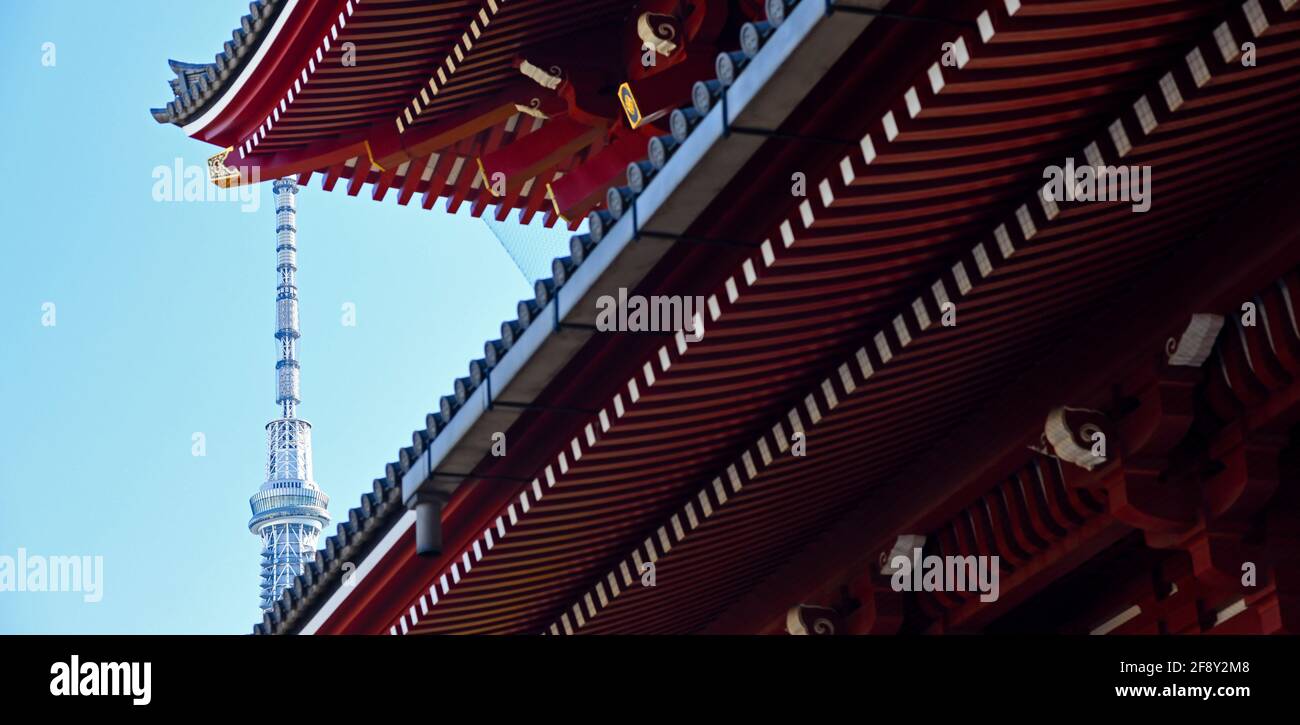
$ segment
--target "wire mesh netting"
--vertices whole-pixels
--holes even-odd
[[[529,284],[551,275],[551,264],[554,259],[568,254],[569,240],[573,235],[585,231],[586,221],[577,232],[571,232],[560,222],[550,229],[542,225],[542,215],[535,216],[531,224],[525,225],[519,223],[517,212],[512,212],[505,221],[499,222],[488,213],[483,218],[485,224],[502,245]]]

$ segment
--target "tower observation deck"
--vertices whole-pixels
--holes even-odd
[[[291,179],[278,179],[273,184],[276,208],[277,272],[277,325],[275,335],[279,352],[277,364],[277,403],[280,407],[280,417],[266,424],[268,453],[266,480],[250,499],[252,515],[248,528],[262,539],[261,569],[261,609],[269,609],[314,556],[318,535],[329,521],[328,498],[312,478],[311,424],[297,417],[297,405],[301,402],[297,343],[300,338],[296,278],[296,204],[297,184]]]

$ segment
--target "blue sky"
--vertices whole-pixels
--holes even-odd
[[[158,202],[152,198],[154,167],[202,163],[215,150],[154,121],[147,110],[168,100],[168,57],[197,62],[210,59],[247,9],[247,0],[103,3],[63,0],[6,4],[0,30],[0,136],[7,140],[0,176],[4,223],[0,246],[0,554],[103,556],[103,601],[88,604],[79,593],[0,592],[0,633],[246,633],[257,619],[258,540],[247,531],[248,499],[264,478],[264,424],[274,416],[274,222],[269,183],[254,214],[228,202]],[[298,197],[303,417],[313,423],[316,479],[329,495],[336,522],[380,474],[437,402],[531,288],[481,220],[395,204],[393,192],[385,203],[320,190],[318,176]],[[356,305],[356,327],[342,325],[343,304]],[[206,438],[206,456],[191,455],[196,431]],[[55,66],[41,65],[46,42],[54,43]],[[42,325],[44,304],[54,303],[54,326]]]

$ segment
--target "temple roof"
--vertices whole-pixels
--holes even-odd
[[[213,64],[172,63],[174,100],[152,113],[159,122],[179,125],[187,134],[231,151],[219,159],[213,179],[222,186],[293,175],[304,186],[314,174],[329,191],[342,179],[350,196],[369,184],[375,201],[394,191],[401,205],[418,196],[426,209],[441,197],[453,213],[467,201],[476,217],[492,206],[499,222],[516,209],[523,224],[543,212],[548,226],[566,220],[573,229],[600,200],[589,191],[625,165],[627,148],[643,146],[653,128],[632,129],[624,120],[615,92],[636,49],[626,16],[636,5],[628,0],[558,0],[542,3],[514,0],[415,2],[411,0],[259,0]],[[692,53],[711,58],[712,45],[677,50],[664,66],[680,63]],[[697,5],[725,15],[727,4],[711,1]],[[684,98],[690,85],[677,85],[676,94]]]
[[[202,113],[221,98],[263,41],[278,16],[291,0],[254,0],[250,4],[250,12],[242,17],[239,24],[211,63],[189,63],[173,60],[168,61],[170,68],[178,76],[170,81],[173,97],[164,107],[150,109],[158,123],[170,123],[181,127]]]
[[[1127,291],[1172,273],[1169,262],[1193,247],[1297,147],[1294,136],[1278,137],[1295,102],[1297,3],[1212,2],[1084,3],[984,0],[908,4],[947,23],[874,22],[870,14],[826,13],[824,3],[773,1],[790,18],[778,28],[763,27],[751,54],[740,36],[724,37],[716,74],[697,73],[693,101],[678,100],[671,125],[628,139],[632,175],[601,184],[588,235],[575,236],[563,257],[442,400],[256,631],[527,632],[684,631],[770,624],[778,604],[816,568],[819,536],[852,541],[865,553],[902,525],[947,531],[927,505],[980,493],[960,489],[985,465],[989,402],[1023,378],[1062,377],[1058,369],[1034,370]],[[1043,168],[1069,157],[1087,164],[1152,166],[1162,175],[1157,209],[1136,215],[1124,204],[1057,203],[1043,195]],[[705,295],[706,336],[592,334],[593,299],[620,289]],[[433,560],[415,558],[410,500],[433,485],[449,492],[444,553]],[[1039,469],[1024,430],[1008,425],[997,452],[1016,470]],[[645,561],[658,561],[680,585],[652,596],[630,582]],[[411,167],[354,175],[354,184],[407,188]],[[1250,72],[1232,55],[1248,37],[1277,61]],[[796,432],[824,452],[793,464],[787,451]],[[508,431],[512,455],[500,461],[487,454],[490,431]],[[1046,483],[1086,520],[1097,504]],[[347,562],[358,566],[359,586],[340,586]],[[806,195],[791,193],[792,173],[805,174]]]

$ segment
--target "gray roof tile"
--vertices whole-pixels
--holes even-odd
[[[287,4],[285,0],[254,0],[250,5],[250,12],[241,18],[239,27],[232,32],[232,39],[224,42],[222,52],[216,55],[212,63],[200,64],[169,60],[169,66],[177,77],[169,81],[174,98],[163,107],[150,110],[157,122],[181,126],[200,115],[225,92],[227,85],[243,66],[244,62],[253,55],[252,51],[261,43],[274,20]]]

